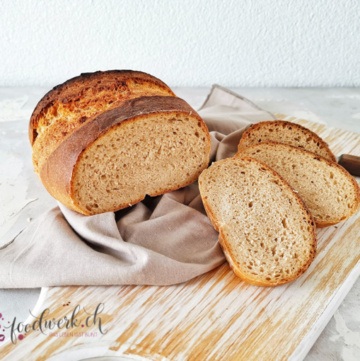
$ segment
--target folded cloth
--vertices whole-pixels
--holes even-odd
[[[218,234],[213,228],[204,210],[196,182],[188,187],[157,197],[149,197],[134,206],[114,213],[110,212],[92,216],[84,216],[68,209],[61,204],[38,217],[10,243],[0,250],[0,288],[30,288],[48,286],[83,285],[169,285],[184,282],[213,269],[226,261],[218,243]],[[247,100],[219,86],[213,86],[212,90],[199,112],[209,127],[212,145],[211,156],[212,161],[232,156],[236,151],[239,140],[244,129],[253,122],[275,118],[269,113],[262,110]]]

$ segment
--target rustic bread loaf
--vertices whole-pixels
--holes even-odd
[[[335,224],[348,218],[357,211],[360,203],[360,194],[359,187],[355,180],[346,170],[336,163],[328,160],[315,154],[296,147],[278,143],[270,142],[265,142],[257,145],[249,146],[240,150],[236,156],[241,157],[247,156],[263,162],[280,174],[300,196],[312,214],[318,227],[323,227]]]
[[[274,121],[266,121],[257,123],[252,125],[243,133],[238,146],[239,151],[246,147],[268,141],[282,143],[301,148],[319,155],[331,161],[336,161],[334,154],[331,151],[328,146],[317,134],[303,126],[286,121],[276,120]]]
[[[50,194],[71,209],[86,215],[89,215],[122,209],[140,201],[147,195],[154,196],[183,187],[195,181],[202,170],[208,166],[210,150],[210,136],[205,124],[197,113],[182,99],[170,96],[143,96],[138,98],[127,100],[118,107],[94,116],[80,127],[67,136],[49,156],[40,170],[40,178]]]
[[[29,135],[33,150],[33,163],[36,172],[40,172],[41,168],[49,156],[66,137],[85,123],[92,117],[105,111],[116,107],[126,100],[142,96],[160,95],[165,96],[175,96],[168,86],[160,80],[148,74],[136,71],[126,70],[114,70],[103,72],[87,73],[71,79],[53,89],[42,98],[34,110],[30,120]]]
[[[170,88],[160,80],[148,74],[131,70],[111,71],[83,74],[56,87],[43,97],[36,107],[30,119],[29,135],[33,150],[33,159],[34,167],[48,191],[57,199],[73,210],[88,215],[117,210],[138,202],[147,195],[157,195],[186,186],[196,180],[201,171],[209,164],[210,138],[206,125],[195,111],[184,101],[176,97]]]
[[[226,257],[235,274],[245,281],[259,286],[274,286],[289,282],[297,278],[308,268],[314,257],[316,250],[316,239],[314,223],[311,215],[300,198],[284,180],[269,167],[254,159],[237,157],[221,160],[214,163],[207,169],[203,171],[199,178],[199,187],[205,209],[214,227],[219,233],[219,241]]]

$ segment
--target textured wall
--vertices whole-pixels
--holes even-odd
[[[115,68],[122,69],[127,68],[146,71],[161,78],[172,86],[207,86],[215,82],[228,86],[360,86],[360,3],[356,0],[341,1],[317,0],[167,0],[92,0],[75,1],[59,0],[48,1],[4,0],[0,2],[0,85],[45,85],[58,83],[81,72]]]

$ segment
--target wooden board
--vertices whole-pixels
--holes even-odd
[[[33,313],[37,317],[48,307],[49,313],[45,319],[70,317],[75,306],[79,304],[80,310],[76,317],[79,324],[66,330],[47,330],[43,333],[38,330],[26,332],[24,339],[15,344],[7,343],[0,351],[1,356],[8,360],[77,360],[104,355],[109,356],[124,355],[121,359],[152,360],[301,360],[306,354],[360,274],[360,212],[350,219],[337,225],[318,230],[318,252],[314,261],[305,274],[293,283],[274,288],[264,288],[247,285],[236,278],[226,264],[213,271],[184,284],[167,287],[126,286],[122,287],[58,287],[43,289],[41,299]],[[337,157],[345,152],[360,156],[360,135],[345,131],[332,129],[294,118],[286,118],[309,127],[325,139]],[[84,321],[101,302],[103,306],[95,324],[87,327]],[[101,320],[103,335],[99,329]]]

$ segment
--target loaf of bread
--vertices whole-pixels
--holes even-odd
[[[326,143],[315,133],[309,129],[300,125],[286,121],[277,120],[273,121],[266,121],[257,123],[252,125],[247,129],[246,129],[241,138],[238,147],[239,152],[246,147],[268,141],[282,143],[301,148],[319,155],[331,161],[335,161],[336,159]]]
[[[348,218],[358,210],[360,202],[360,193],[358,184],[352,176],[343,168],[335,162],[330,161],[311,152],[295,147],[289,145],[271,142],[264,142],[259,144],[246,147],[241,149],[236,155],[238,157],[250,157],[266,164],[283,177],[300,196],[312,214],[318,227],[323,227],[335,224]]]
[[[298,277],[308,268],[314,257],[316,250],[316,237],[313,219],[300,197],[292,189],[277,173],[267,166],[252,158],[233,157],[215,162],[207,169],[203,171],[199,178],[199,187],[205,209],[214,227],[219,233],[219,241],[226,257],[235,274],[246,282],[262,286],[275,286],[292,281]]]
[[[208,166],[210,150],[210,137],[206,125],[197,113],[183,100],[175,96],[167,86],[146,73],[118,72],[97,73],[80,77],[56,88],[43,99],[36,108],[30,122],[30,137],[33,143],[34,164],[44,185],[51,195],[69,208],[86,215],[90,215],[122,209],[140,201],[147,195],[154,196],[183,187],[197,180],[199,173]],[[122,79],[118,88],[114,85]]]
[[[157,78],[142,72],[127,70],[114,70],[102,72],[87,73],[71,79],[62,84],[55,87],[39,101],[32,114],[29,126],[29,136],[33,149],[33,162],[35,171],[39,172],[48,157],[66,137],[96,115],[120,105],[124,101],[141,96],[150,96],[154,95],[167,96],[175,96],[169,87]]]

